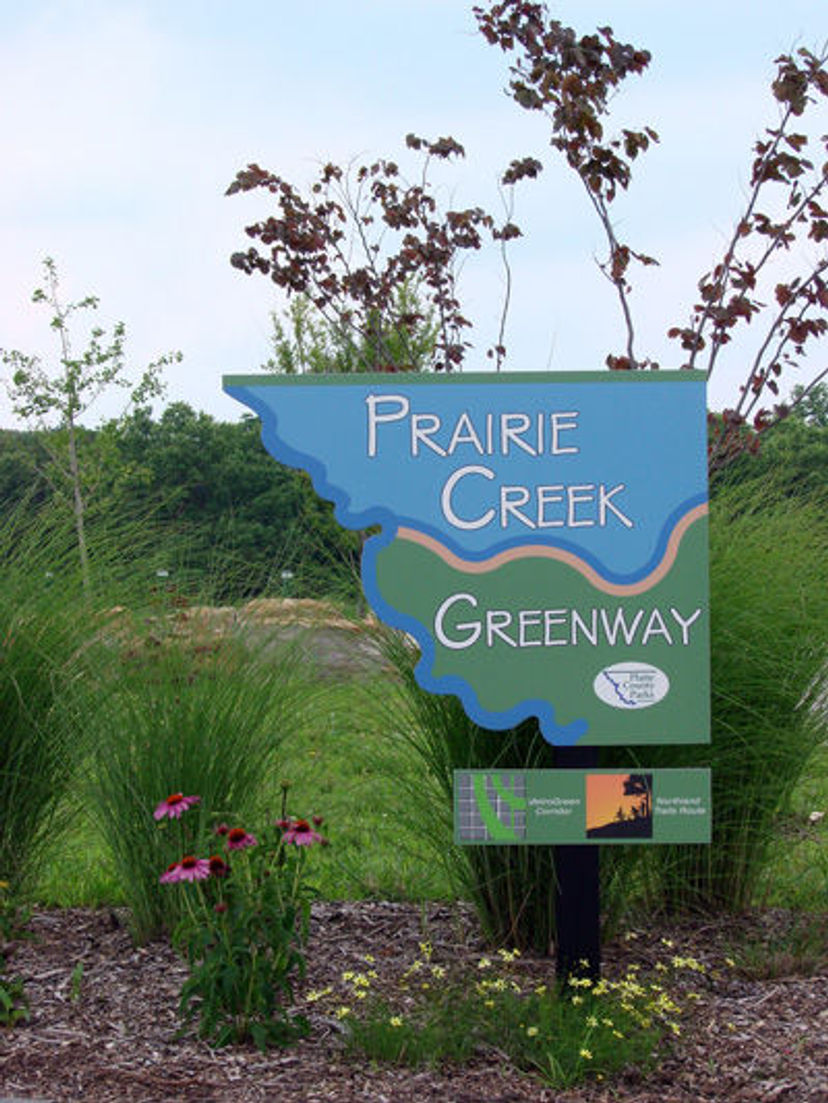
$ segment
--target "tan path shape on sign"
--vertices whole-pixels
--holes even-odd
[[[708,513],[708,503],[702,503],[689,511],[676,523],[670,536],[663,557],[657,566],[644,578],[630,584],[618,584],[607,581],[592,567],[580,557],[563,549],[536,544],[527,544],[505,550],[481,561],[466,560],[455,554],[436,539],[413,528],[400,527],[397,532],[397,538],[421,545],[434,553],[450,567],[467,574],[484,574],[495,570],[507,563],[523,559],[538,558],[552,559],[568,565],[584,576],[597,589],[612,596],[632,596],[646,592],[662,580],[671,569],[676,559],[682,538],[692,524]]]

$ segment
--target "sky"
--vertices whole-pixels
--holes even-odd
[[[39,0],[0,0],[0,347],[39,354],[47,365],[56,348],[45,309],[30,303],[47,255],[56,259],[66,300],[99,295],[98,324],[126,323],[130,378],[163,352],[181,350],[184,360],[167,371],[168,401],[183,401],[220,419],[235,420],[246,411],[221,391],[221,375],[254,373],[269,356],[270,312],[285,307],[274,284],[233,270],[228,256],[248,244],[243,227],[269,213],[265,194],[224,196],[237,171],[254,161],[302,187],[310,183],[322,163],[394,158],[405,170],[404,137],[410,131],[432,138],[449,134],[465,144],[467,159],[436,179],[445,204],[501,210],[497,176],[513,157],[532,154],[546,160],[540,179],[519,185],[513,217],[525,233],[510,250],[513,287],[506,342],[513,370],[601,370],[607,353],[623,351],[624,335],[614,292],[596,265],[603,255],[601,231],[578,180],[550,156],[544,120],[519,109],[504,95],[506,61],[478,35],[468,0]],[[640,354],[677,366],[680,350],[665,338],[667,327],[687,322],[697,282],[721,253],[745,199],[753,139],[778,118],[768,91],[775,56],[802,45],[818,51],[828,38],[826,0],[715,0],[568,0],[550,5],[553,16],[584,34],[609,23],[619,39],[650,50],[654,59],[646,75],[630,78],[612,106],[617,125],[652,125],[662,141],[637,163],[631,190],[614,205],[619,234],[634,247],[659,259],[660,267],[636,272],[632,299]],[[497,336],[504,273],[495,248],[470,257],[461,274],[460,294],[475,325],[466,370],[486,369],[485,351]],[[750,351],[750,343],[731,345],[709,385],[709,404],[716,409],[735,403]],[[90,424],[119,413],[119,401],[102,400],[87,419]],[[0,427],[15,426],[5,389],[0,388]],[[819,107],[812,133],[828,132],[828,107]]]

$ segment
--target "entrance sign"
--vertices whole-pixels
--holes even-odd
[[[379,374],[227,377],[224,389],[261,416],[265,446],[278,461],[309,472],[317,493],[333,502],[338,523],[353,529],[380,528],[364,545],[362,573],[366,598],[383,621],[410,634],[421,648],[417,679],[428,692],[457,694],[469,716],[482,726],[500,730],[536,716],[545,739],[556,746],[709,742],[706,433],[704,373],[684,371],[580,373]]]
[[[454,842],[460,845],[710,843],[711,824],[710,769],[655,769],[634,773],[614,769],[586,770],[459,770],[454,773]]]

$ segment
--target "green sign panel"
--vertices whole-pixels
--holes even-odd
[[[615,769],[573,770],[461,770],[454,773],[454,840],[459,845],[710,843],[711,826],[710,773],[709,769],[647,769],[633,773]]]
[[[279,461],[309,472],[318,493],[334,502],[337,521],[349,528],[378,530],[365,544],[361,573],[367,600],[382,620],[412,637],[420,648],[417,679],[428,692],[457,695],[471,718],[484,727],[503,730],[535,716],[546,740],[557,745],[700,743],[709,741],[706,431],[705,376],[697,372],[417,374],[228,378],[224,389],[262,416],[264,444]]]

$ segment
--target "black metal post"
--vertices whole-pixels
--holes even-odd
[[[560,845],[555,847],[556,891],[555,901],[556,915],[556,968],[559,982],[564,983],[570,976],[587,977],[596,982],[600,977],[599,845]],[[598,747],[555,747],[555,767],[563,769],[592,769],[598,765]]]

